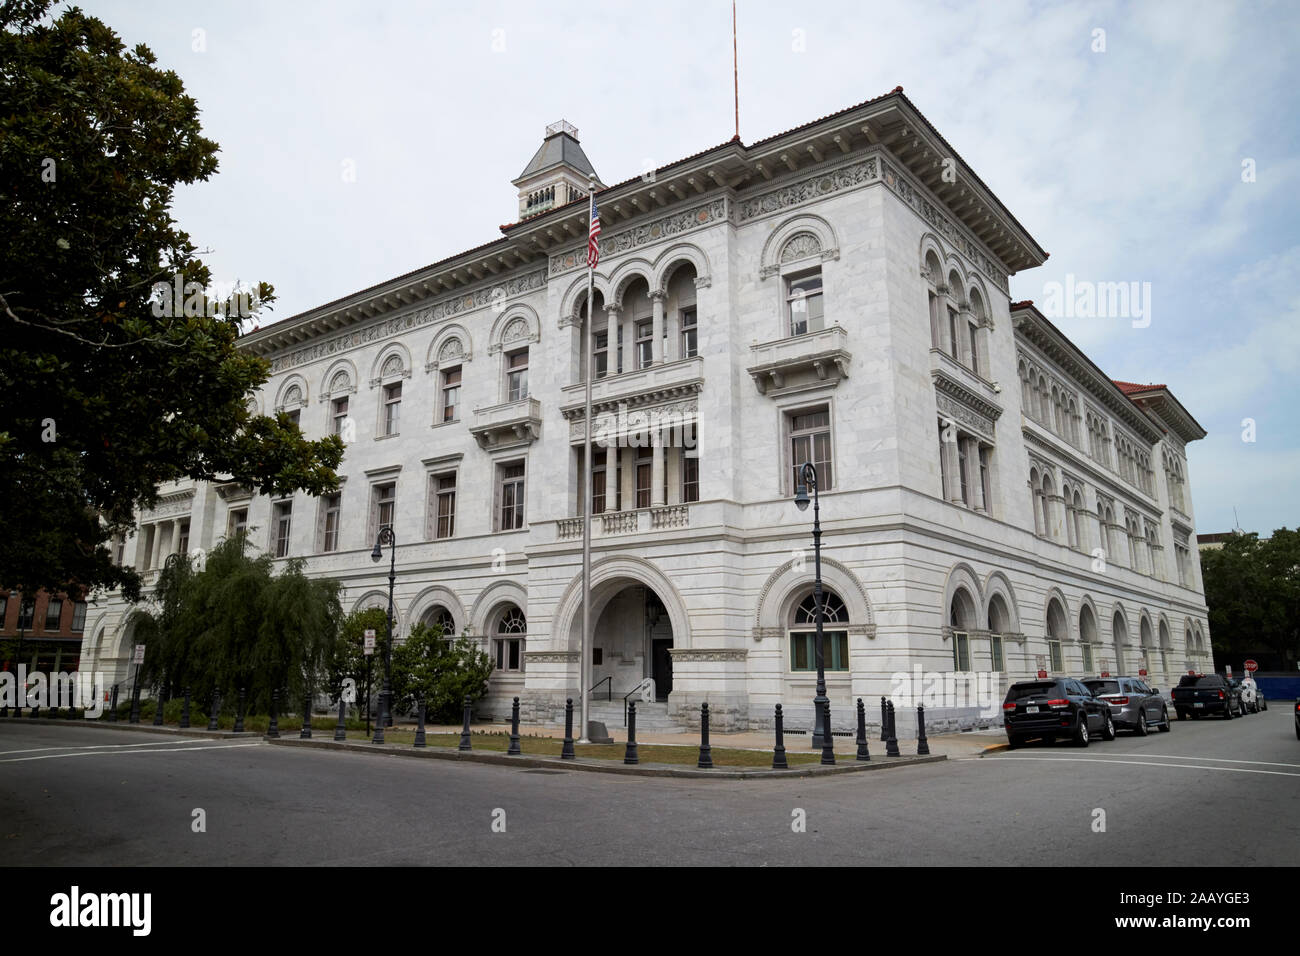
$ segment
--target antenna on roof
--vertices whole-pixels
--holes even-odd
[[[735,131],[734,140],[739,141],[740,137],[739,132],[738,80],[738,63],[736,17],[736,7],[735,0],[733,0],[733,75],[735,110]]]
[[[1233,506],[1234,518],[1234,530],[1238,533],[1242,533],[1242,530],[1239,524],[1237,513],[1235,506]]]

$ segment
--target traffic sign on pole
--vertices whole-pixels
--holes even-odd
[[[1258,670],[1258,665],[1256,661],[1252,659],[1249,659],[1244,662],[1244,668],[1248,673],[1252,673]]]
[[[134,664],[142,664],[144,659],[146,645],[142,644],[136,644],[134,652]]]

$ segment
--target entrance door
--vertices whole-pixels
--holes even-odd
[[[672,689],[672,672],[671,657],[669,650],[673,645],[672,639],[653,639],[652,644],[652,676],[655,682],[656,698],[658,702],[665,702]]]

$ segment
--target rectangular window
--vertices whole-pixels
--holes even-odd
[[[681,499],[683,503],[699,501],[699,458],[695,455],[688,455],[684,452],[681,459],[682,483],[682,492]]]
[[[791,462],[793,483],[791,494],[801,481],[799,472],[803,464],[811,461],[816,468],[820,491],[830,491],[833,485],[831,442],[828,408],[789,415]]]
[[[508,639],[498,639],[494,641],[496,654],[496,669],[504,671],[521,671],[522,661],[523,638],[510,638]]]
[[[600,332],[595,335],[593,346],[593,359],[595,370],[595,375],[597,379],[605,377],[608,373],[609,364],[608,359],[608,332]]]
[[[824,326],[822,275],[819,270],[814,273],[790,278],[787,285],[787,305],[791,336],[800,335],[821,330]]]
[[[286,557],[289,552],[292,512],[292,501],[276,502],[273,509],[273,525],[272,530],[273,552],[276,557]]]
[[[187,519],[180,524],[176,550],[178,554],[187,554],[189,549],[190,523]]]
[[[636,323],[635,328],[635,340],[637,360],[637,369],[649,368],[653,361],[653,320],[644,320]]]
[[[333,400],[332,405],[332,434],[342,436],[344,433],[345,423],[348,417],[349,405],[349,400],[347,396]]]
[[[29,599],[21,601],[19,609],[18,620],[18,628],[21,630],[29,630],[33,628],[34,608],[34,602]]]
[[[695,357],[698,351],[697,320],[697,311],[695,307],[680,310],[681,346],[681,358]]]
[[[63,603],[61,599],[52,598],[48,600],[44,624],[44,630],[48,632],[56,632],[60,630],[60,626]]]
[[[521,463],[498,466],[498,500],[500,504],[497,530],[502,531],[517,530],[523,528],[525,483],[525,465]]]
[[[651,503],[652,474],[653,470],[653,448],[638,448],[636,451],[635,492],[636,508],[649,508]]]
[[[341,494],[333,494],[322,499],[321,505],[323,516],[321,552],[333,552],[339,549],[339,535],[341,516]]]
[[[436,517],[435,538],[449,538],[455,536],[456,474],[454,473],[430,476],[435,498],[435,513]]]
[[[231,509],[228,515],[227,537],[231,539],[236,537],[245,535],[247,531],[248,521],[248,507],[236,509]]]
[[[443,370],[441,376],[441,412],[440,421],[445,422],[459,421],[459,396],[462,372],[460,367]]]
[[[84,631],[87,612],[87,606],[86,602],[78,601],[73,604],[74,610],[70,630],[74,633],[80,633]]]
[[[957,441],[958,457],[958,469],[962,502],[968,507],[972,505],[971,492],[968,481],[968,470],[969,466],[968,455],[969,439],[960,436]]]
[[[121,534],[115,539],[116,543],[115,556],[116,554],[115,564],[120,567],[124,565],[125,557],[126,534]]]
[[[288,419],[294,426],[301,428],[300,421],[301,413],[301,409],[296,408],[285,413]]]
[[[1005,669],[1005,663],[1002,636],[994,634],[990,638],[991,664],[993,670],[1002,673]]]
[[[1063,668],[1061,641],[1048,641],[1049,657],[1049,665],[1052,673],[1060,672]]]
[[[507,402],[520,401],[528,397],[528,349],[524,348],[507,356]]]
[[[1092,649],[1090,645],[1086,640],[1080,643],[1082,658],[1082,665],[1084,673],[1090,673],[1093,669],[1093,664]]]
[[[990,514],[994,512],[991,484],[991,455],[992,449],[988,446],[980,445],[979,450],[979,468],[980,472],[979,479],[983,497],[985,511]]]
[[[392,528],[395,514],[395,481],[382,484],[374,485],[372,493],[372,519],[373,533],[372,537],[376,537],[384,527]]]
[[[383,407],[384,423],[383,435],[388,436],[399,434],[399,424],[402,389],[402,384],[398,382],[384,387],[383,393],[384,409]]]
[[[799,631],[790,633],[791,662],[790,667],[792,671],[816,671],[816,633]],[[823,666],[825,671],[849,671],[848,638],[847,632],[823,631],[823,647],[825,656]]]
[[[966,632],[957,631],[953,633],[953,643],[954,669],[961,672],[970,671],[970,659],[969,636]]]

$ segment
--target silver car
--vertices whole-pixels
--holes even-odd
[[[1146,736],[1149,727],[1156,726],[1163,732],[1171,731],[1170,717],[1167,704],[1163,696],[1139,677],[1118,676],[1093,678],[1082,681],[1092,693],[1109,704],[1113,722],[1117,729],[1133,730],[1138,736]]]

